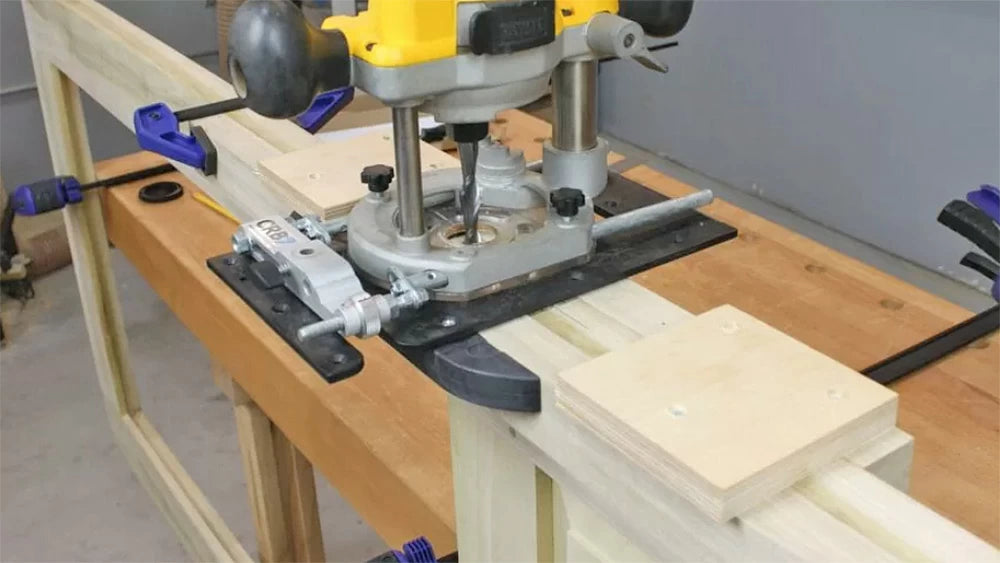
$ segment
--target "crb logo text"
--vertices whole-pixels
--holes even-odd
[[[268,219],[257,221],[256,225],[264,234],[277,243],[285,244],[294,242],[291,236],[279,225],[275,221]]]

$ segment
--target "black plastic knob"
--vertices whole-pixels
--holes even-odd
[[[390,166],[382,164],[377,164],[364,167],[360,176],[363,183],[367,184],[369,191],[373,193],[381,193],[386,191],[394,178],[394,169]]]
[[[306,111],[318,93],[351,85],[351,58],[349,45],[343,32],[336,29],[322,30],[312,26],[298,7],[288,0],[250,0],[243,3],[235,13],[229,28],[228,44],[229,52],[227,62],[234,87],[239,97],[244,99],[248,108],[264,116],[274,118],[289,118]]]
[[[619,5],[618,15],[639,24],[647,35],[663,38],[673,36],[686,26],[693,8],[693,0],[620,0]]]
[[[573,217],[577,215],[580,207],[585,204],[585,197],[582,191],[574,188],[562,187],[550,192],[550,202],[557,214],[563,217]]]

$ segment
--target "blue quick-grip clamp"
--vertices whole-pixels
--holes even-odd
[[[977,190],[969,192],[966,197],[967,201],[977,207],[989,216],[995,222],[1000,224],[1000,187],[984,184]]]
[[[164,103],[156,103],[137,109],[134,114],[134,129],[140,147],[200,170],[209,176],[216,173],[216,159],[215,148],[202,129],[196,126],[191,127],[191,135],[186,135],[180,132],[178,119],[174,112]]]
[[[80,182],[73,176],[59,176],[29,184],[18,186],[11,196],[11,204],[18,215],[26,216],[37,215],[65,207],[68,204],[73,204],[81,202],[83,198]]]
[[[938,221],[978,247],[984,253],[967,252],[959,263],[980,273],[992,281],[991,296],[1000,302],[1000,188],[990,185],[982,185],[979,189],[968,192],[966,201],[954,200],[947,204],[938,216]]]
[[[307,110],[293,119],[303,129],[314,134],[353,100],[355,91],[353,87],[345,87],[339,89],[328,91],[318,95]]]
[[[404,544],[401,550],[391,550],[387,552],[368,560],[368,563],[436,563],[437,560],[430,542],[425,537],[421,536]]]
[[[983,212],[996,224],[1000,224],[1000,187],[984,184],[977,190],[969,192],[966,197],[967,201]],[[1000,301],[1000,276],[995,275],[993,280],[994,282],[991,289],[991,295],[995,300]],[[998,258],[994,255],[994,259]]]

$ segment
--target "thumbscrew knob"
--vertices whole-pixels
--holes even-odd
[[[364,167],[360,176],[362,182],[367,184],[369,191],[376,193],[381,193],[386,191],[394,178],[394,169],[390,166],[382,164],[377,164]]]
[[[583,192],[577,189],[566,187],[562,187],[550,192],[550,202],[558,215],[562,217],[573,217],[577,215],[580,207],[584,205],[585,199]]]

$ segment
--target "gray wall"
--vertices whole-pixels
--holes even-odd
[[[601,129],[608,133],[807,216],[819,222],[922,265],[954,274],[967,281],[982,279],[956,265],[969,246],[934,221],[942,205],[983,183],[1000,182],[1000,3],[993,1],[740,2],[698,1],[689,24],[677,37],[681,46],[659,55],[671,68],[665,77],[625,62],[604,63],[600,80]]]
[[[33,71],[24,26],[21,5],[18,1],[0,0],[0,148],[0,172],[4,186],[8,188],[51,175],[52,171],[41,114],[34,85]],[[113,10],[172,46],[213,70],[217,70],[215,9],[203,0],[128,0],[103,2]],[[99,159],[138,151],[135,139],[125,127],[88,98],[84,104],[93,157]]]

